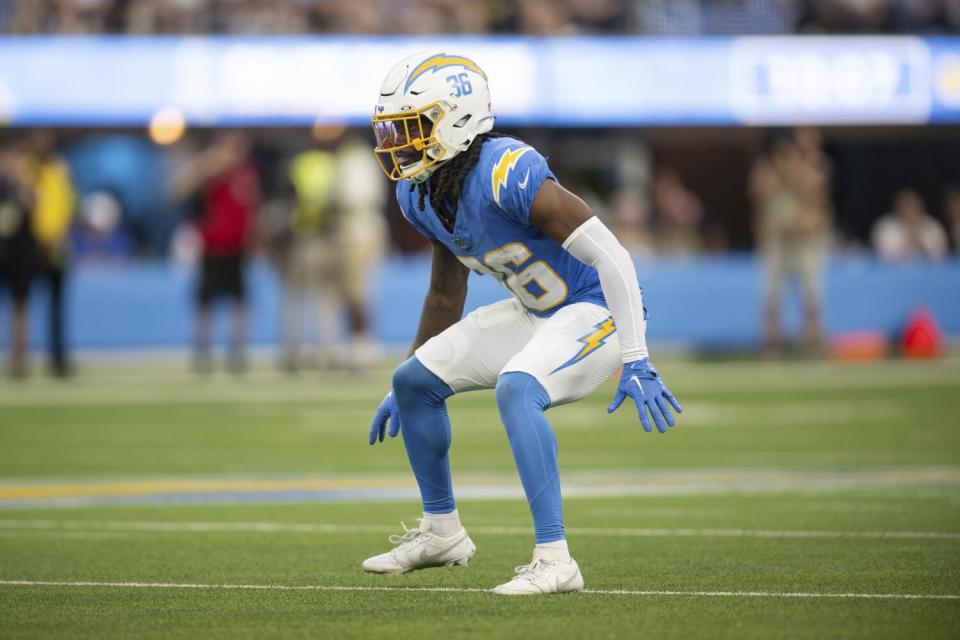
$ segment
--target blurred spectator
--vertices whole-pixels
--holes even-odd
[[[730,35],[790,33],[797,21],[797,0],[636,0],[636,10],[642,32],[658,35]]]
[[[944,0],[944,12],[946,27],[946,31],[949,33],[955,33],[960,32],[960,0]]]
[[[620,33],[625,31],[627,10],[626,3],[622,0],[593,0],[586,2],[575,0],[569,0],[567,3],[572,21],[578,25],[578,31],[595,34],[609,34]]]
[[[81,217],[79,228],[74,229],[74,236],[78,241],[73,254],[77,261],[87,261],[85,251],[89,248],[95,252],[94,261],[107,257],[114,262],[118,259],[165,255],[169,244],[169,237],[177,218],[169,214],[178,207],[170,200],[170,178],[187,158],[176,156],[173,147],[159,147],[145,135],[119,131],[82,133],[74,130],[62,134],[70,141],[62,148],[70,166],[72,182],[82,204],[87,195],[100,194],[92,202],[96,212],[92,227],[86,225],[87,217]],[[114,207],[99,208],[107,200],[113,200]]]
[[[89,193],[82,197],[79,204],[78,222],[74,227],[73,247],[79,260],[86,262],[96,262],[100,263],[122,261],[130,257],[134,251],[133,240],[124,230],[122,225],[123,215],[123,208],[119,198],[111,190],[97,190]]]
[[[698,196],[685,186],[679,176],[672,168],[667,167],[659,170],[654,178],[652,191],[654,208],[656,216],[656,249],[658,253],[688,255],[700,252],[702,248],[700,229],[703,216],[703,205]]]
[[[289,166],[289,178],[294,188],[296,201],[292,223],[293,238],[285,268],[284,335],[284,366],[293,371],[301,366],[305,339],[304,314],[315,320],[322,361],[339,362],[351,367],[364,368],[377,358],[378,350],[370,340],[366,304],[368,275],[385,250],[387,229],[383,213],[386,195],[381,175],[370,146],[358,139],[348,139],[335,147],[331,144],[340,139],[342,129],[316,128],[319,145],[295,155]],[[346,311],[350,341],[346,349],[333,353],[330,348],[339,342],[340,320]]]
[[[30,158],[30,168],[35,201],[32,226],[39,250],[39,276],[46,285],[49,298],[48,313],[48,336],[49,364],[51,372],[58,377],[65,377],[70,374],[65,332],[64,290],[67,277],[68,263],[68,235],[75,209],[75,203],[71,177],[67,164],[56,151],[56,139],[50,131],[36,131],[29,136],[26,143]]]
[[[292,232],[289,248],[281,273],[283,280],[283,367],[294,372],[305,365],[308,324],[315,324],[318,352],[332,344],[335,338],[340,307],[336,298],[336,273],[338,268],[334,234],[334,190],[336,178],[336,158],[328,143],[297,153],[291,160],[288,167],[288,177],[294,192],[294,204],[290,228]]]
[[[31,179],[29,159],[19,148],[0,148],[0,285],[9,290],[12,301],[9,371],[13,377],[24,377],[27,372],[27,305],[31,282],[36,267],[38,250],[31,228],[31,217],[35,198]]]
[[[639,190],[630,188],[621,188],[614,193],[611,200],[611,214],[613,226],[617,237],[633,256],[648,256],[654,254],[654,244],[649,231],[649,209],[645,197]]]
[[[338,217],[337,234],[341,271],[338,280],[347,311],[351,341],[348,354],[350,366],[364,368],[372,364],[379,357],[379,348],[372,341],[366,307],[371,273],[387,249],[388,231],[384,214],[387,192],[371,146],[361,138],[348,138],[339,148],[337,154],[337,179],[335,193]]]
[[[219,22],[215,4],[206,0],[129,0],[125,17],[125,30],[132,33],[216,33]]]
[[[636,12],[639,22],[639,31],[653,35],[686,36],[700,34],[702,26],[701,6],[699,0],[635,0]]]
[[[570,35],[574,34],[576,30],[566,3],[554,2],[547,0],[521,0],[517,5],[520,31],[524,33],[537,36]]]
[[[491,30],[492,16],[491,2],[474,2],[464,3],[459,0],[438,0],[437,4],[444,10],[448,18],[452,20],[450,31],[460,33],[478,34],[487,32]]]
[[[953,244],[953,248],[956,253],[960,254],[960,185],[952,185],[947,188],[944,205],[945,217],[949,230]]]
[[[891,30],[902,33],[928,33],[942,31],[948,29],[946,9],[944,0],[897,0],[891,9],[890,22]]]
[[[266,2],[262,0],[236,0],[228,3],[222,3],[217,19],[217,30],[230,33],[247,34],[294,34],[303,33],[308,30],[308,18],[304,2],[283,1],[279,2],[274,1]],[[181,5],[190,3],[180,1]]]
[[[914,190],[902,189],[894,195],[893,210],[877,220],[872,231],[872,241],[875,251],[883,260],[902,261],[919,258],[942,259],[948,251],[947,235],[939,223],[927,213],[923,200]]]
[[[806,30],[822,31],[836,33],[876,32],[881,30],[887,25],[889,14],[893,4],[892,0],[809,0],[806,26]]]
[[[228,352],[228,366],[235,372],[243,371],[246,365],[245,354],[248,330],[247,298],[245,277],[246,263],[253,243],[254,223],[259,206],[260,194],[259,178],[251,160],[248,139],[240,132],[220,132],[210,146],[183,165],[173,181],[173,194],[180,199],[194,198],[196,217],[194,221],[202,241],[202,256],[196,302],[194,366],[199,373],[211,370],[211,306],[216,301],[224,297],[232,302],[230,341]]]
[[[409,35],[430,35],[447,32],[451,30],[452,25],[448,26],[445,22],[444,17],[440,12],[439,8],[428,2],[401,2],[397,17],[400,32]]]
[[[791,32],[796,20],[794,0],[712,0],[702,3],[703,19],[702,34],[709,35],[781,34]]]
[[[788,279],[795,277],[800,281],[804,309],[803,316],[802,343],[808,353],[817,353],[823,346],[822,299],[823,264],[830,231],[832,213],[829,198],[829,164],[822,150],[822,140],[818,129],[802,128],[786,134],[772,135],[768,150],[752,167],[749,184],[750,194],[754,203],[758,245],[761,251],[765,275],[764,298],[764,347],[769,355],[777,354],[784,346],[780,311],[784,287]]]

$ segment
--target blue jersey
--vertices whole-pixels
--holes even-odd
[[[442,243],[471,270],[496,277],[531,313],[541,317],[548,317],[564,306],[579,302],[591,302],[606,307],[597,271],[573,257],[558,243],[545,235],[530,223],[530,208],[544,181],[556,179],[543,156],[530,146],[510,137],[487,139],[476,165],[464,180],[454,229],[448,231],[426,197],[424,210],[418,208],[419,195],[408,180],[399,182],[395,193],[405,218],[424,236]]]

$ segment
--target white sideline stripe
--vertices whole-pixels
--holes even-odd
[[[2,586],[102,587],[109,588],[158,589],[243,590],[315,591],[426,592],[465,593],[492,593],[492,589],[449,587],[408,587],[329,585],[285,585],[227,584],[125,582],[6,580],[0,580]],[[597,595],[696,597],[790,598],[894,599],[915,600],[960,600],[959,594],[834,593],[800,592],[697,591],[593,589],[586,589],[583,593]]]
[[[0,519],[0,530],[57,531],[204,532],[255,532],[278,533],[389,533],[396,528],[385,525],[352,525],[262,522],[164,522],[156,521],[12,520]],[[736,528],[670,528],[570,527],[566,531],[572,535],[607,537],[711,537],[849,539],[886,539],[959,540],[959,532],[900,531],[857,531],[789,530]],[[470,531],[477,534],[496,535],[524,535],[530,533],[530,528],[523,526],[481,526],[470,526]]]
[[[117,531],[73,530],[18,530],[8,529],[6,530],[0,530],[0,538],[21,538],[27,536],[32,536],[48,538],[86,540],[95,540],[114,539],[128,537],[128,532]]]

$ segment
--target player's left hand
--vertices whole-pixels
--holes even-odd
[[[391,422],[389,432],[390,437],[396,437],[400,431],[401,427],[401,423],[397,403],[392,389],[385,397],[377,409],[371,425],[369,436],[369,444],[373,445],[378,441],[383,442],[387,421]]]
[[[645,431],[652,432],[652,427],[647,412],[651,415],[660,433],[665,433],[668,426],[675,426],[675,420],[667,406],[668,402],[678,414],[683,410],[673,395],[664,384],[658,372],[647,357],[624,365],[620,381],[614,398],[608,409],[608,413],[615,411],[628,396],[632,398],[637,408],[641,423]]]

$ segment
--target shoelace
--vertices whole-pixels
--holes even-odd
[[[417,528],[407,528],[404,522],[401,521],[401,525],[404,531],[402,535],[393,534],[388,537],[390,543],[398,546],[398,549],[409,543],[416,541],[424,533],[419,528],[419,523]],[[422,519],[418,519],[418,523],[422,521]]]
[[[544,563],[542,559],[538,558],[529,564],[515,567],[515,571],[516,575],[514,580],[525,580],[529,581],[534,579],[539,570],[543,567]]]

